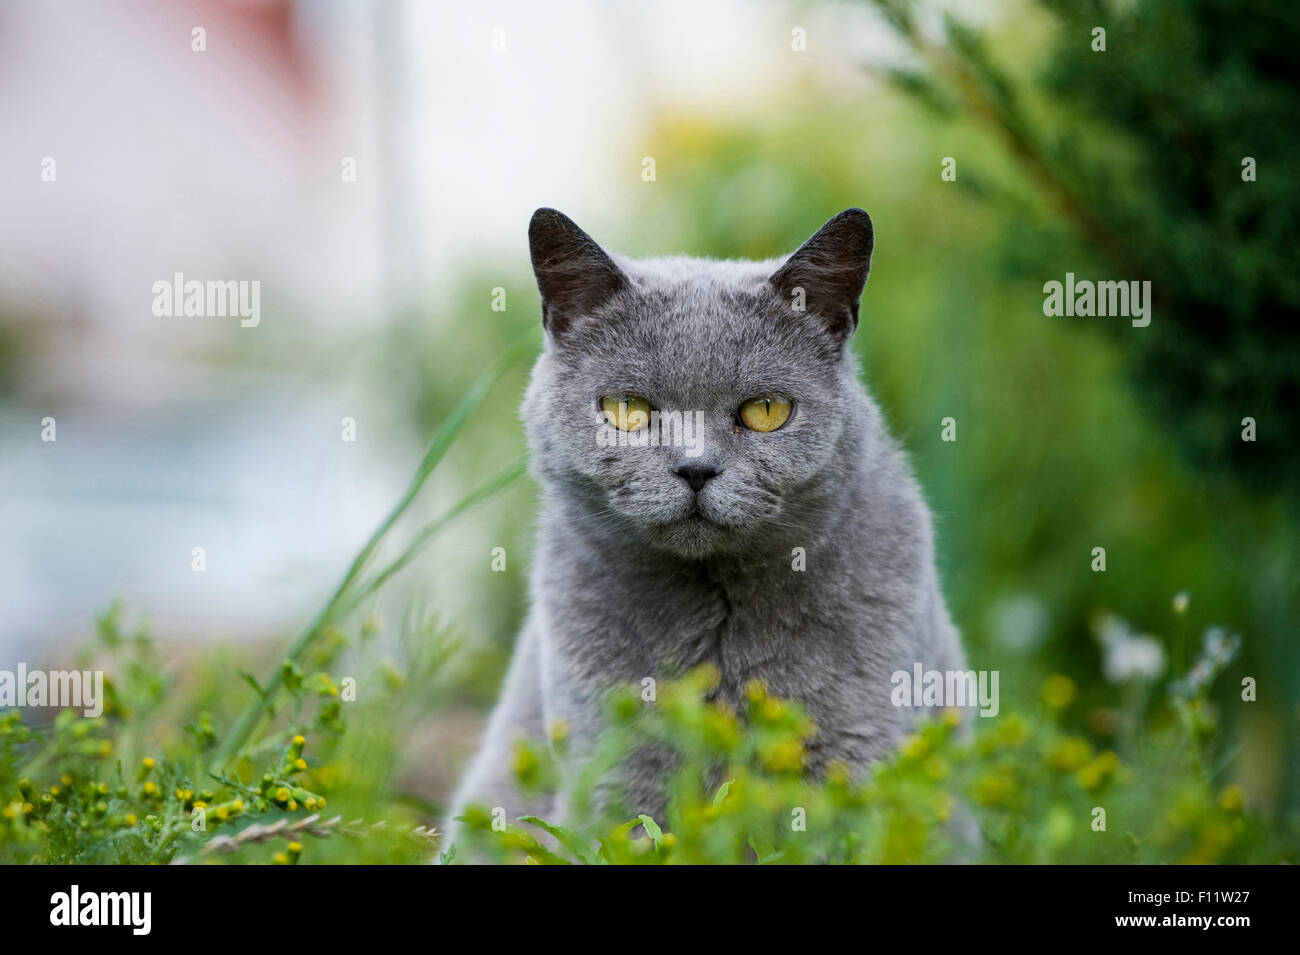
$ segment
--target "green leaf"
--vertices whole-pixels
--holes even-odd
[[[509,832],[522,836],[526,839],[528,844],[520,848],[525,854],[544,864],[557,865],[570,865],[571,863],[542,846],[532,834],[514,825],[507,826]]]
[[[581,836],[568,829],[555,824],[549,823],[535,816],[526,815],[519,817],[521,821],[529,823],[542,829],[554,837],[584,864],[589,865],[596,865],[603,864],[599,855]]]
[[[623,840],[627,833],[641,823],[641,819],[633,819],[617,827],[608,838],[600,840],[600,855],[608,862],[612,864],[616,861],[613,852],[609,847],[613,844]]]
[[[656,847],[660,846],[664,837],[662,830],[650,816],[642,814],[637,817],[645,828],[647,834],[654,843]]]
[[[748,847],[754,852],[756,859],[762,860],[779,854],[773,844],[766,840],[761,840],[751,834],[747,840]]]
[[[253,674],[246,669],[240,669],[237,674],[241,677],[252,687],[259,697],[265,699],[266,695],[266,691],[261,686]]]

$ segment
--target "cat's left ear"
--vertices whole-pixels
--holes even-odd
[[[851,336],[858,324],[859,304],[869,271],[874,242],[873,226],[869,215],[861,208],[850,208],[833,217],[795,252],[769,279],[770,284],[791,304],[820,320],[836,344],[841,344]]]

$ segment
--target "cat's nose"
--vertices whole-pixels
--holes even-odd
[[[704,465],[683,465],[677,469],[675,473],[686,481],[693,491],[697,492],[701,491],[709,479],[717,475],[717,470],[710,466]]]

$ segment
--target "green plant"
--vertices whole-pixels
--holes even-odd
[[[414,819],[431,807],[404,805],[400,795],[374,785],[389,778],[400,742],[402,706],[412,697],[428,695],[453,647],[436,626],[418,620],[408,635],[404,667],[384,666],[374,644],[380,623],[368,619],[351,638],[342,628],[353,614],[458,515],[500,490],[524,472],[518,461],[412,534],[395,556],[374,570],[371,563],[502,371],[535,346],[535,334],[516,343],[468,390],[438,429],[405,493],[367,542],[321,610],[261,680],[227,662],[199,669],[213,681],[208,686],[180,685],[170,677],[143,625],[127,632],[119,604],[100,617],[96,645],[85,649],[89,662],[107,671],[103,714],[90,719],[71,709],[61,710],[49,723],[27,722],[18,708],[0,716],[0,861],[61,863],[164,862],[256,851],[270,843],[288,842],[268,860],[292,865],[303,855],[302,836],[351,839],[366,844],[352,858],[371,861],[416,861],[432,852],[435,834]],[[346,654],[355,669],[374,674],[380,687],[359,697],[355,678],[333,676]],[[253,693],[238,715],[225,713],[228,685],[241,677]],[[338,793],[344,805],[366,813],[366,818],[328,814]],[[348,721],[355,710],[365,715],[350,729]]]
[[[1295,318],[1300,309],[1296,248],[1288,239],[1300,218],[1300,201],[1289,185],[1300,171],[1291,119],[1300,107],[1292,50],[1300,36],[1300,17],[1292,5],[1256,0],[1038,0],[1051,22],[1042,57],[1023,69],[1025,45],[999,52],[995,39],[953,13],[945,15],[941,32],[927,31],[915,0],[872,0],[910,49],[919,67],[891,71],[897,85],[947,120],[968,119],[987,131],[1021,175],[999,178],[990,173],[990,156],[964,161],[959,186],[1010,211],[1016,222],[1007,253],[1040,282],[1070,269],[1105,268],[1107,278],[1150,280],[1159,316],[1139,334],[1125,336],[1133,379],[1195,467],[1268,490],[1294,492],[1300,457],[1285,428],[1261,426],[1255,440],[1241,441],[1243,417],[1279,423],[1300,397],[1300,361]]]
[[[659,689],[657,701],[646,703],[632,686],[614,695],[609,706],[611,731],[568,795],[577,820],[563,825],[528,815],[496,828],[489,806],[468,810],[466,845],[499,861],[596,864],[885,863],[985,862],[1008,863],[1125,863],[1294,862],[1300,852],[1300,832],[1245,810],[1240,787],[1223,783],[1211,757],[1220,750],[1217,722],[1207,696],[1210,681],[1232,655],[1216,642],[1194,669],[1195,679],[1176,681],[1154,706],[1132,705],[1124,718],[1142,721],[1117,750],[1067,725],[1079,698],[1073,680],[1058,674],[1044,682],[1039,708],[972,721],[974,733],[963,733],[957,710],[920,724],[894,755],[861,780],[852,780],[845,766],[831,766],[818,783],[804,778],[805,749],[815,729],[796,704],[771,698],[760,684],[751,684],[739,713],[708,699],[718,676],[706,668]],[[669,746],[680,758],[668,782],[668,817],[653,819],[627,811],[618,798],[596,801],[597,787],[611,776],[626,753],[645,745]],[[564,760],[566,735],[560,726],[547,744],[525,744],[515,767],[522,786],[544,789]]]

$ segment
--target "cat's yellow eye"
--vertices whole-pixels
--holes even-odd
[[[634,395],[601,397],[601,407],[608,424],[622,431],[635,432],[648,426],[652,409],[650,403],[644,398]]]
[[[739,417],[744,426],[750,430],[758,432],[772,432],[783,426],[790,417],[792,406],[790,399],[777,395],[763,395],[744,401],[739,410]]]

